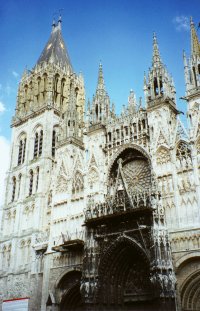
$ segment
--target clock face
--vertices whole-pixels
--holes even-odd
[[[151,184],[151,173],[150,168],[148,162],[142,159],[133,159],[123,165],[122,163],[122,167],[123,175],[127,186],[130,193],[135,192],[141,192],[146,191],[150,188]]]

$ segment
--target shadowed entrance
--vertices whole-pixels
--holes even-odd
[[[80,286],[81,272],[77,271],[74,271],[67,273],[61,280],[59,284],[59,288],[62,294],[61,304],[60,305],[60,311],[76,311],[83,310],[82,300],[80,292]]]
[[[128,238],[122,238],[115,243],[113,243],[101,260],[99,270],[99,285],[98,298],[103,310],[154,310],[155,305],[152,285],[150,281],[150,270],[148,258],[137,242],[135,242]]]

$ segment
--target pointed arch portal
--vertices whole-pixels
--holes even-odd
[[[83,305],[80,290],[81,271],[75,271],[75,270],[69,272],[63,276],[58,285],[59,293],[60,291],[61,297],[60,307],[59,311],[76,311],[83,310]]]
[[[150,311],[156,310],[157,305],[154,296],[154,290],[150,280],[150,266],[148,256],[139,244],[128,238],[122,237],[112,244],[101,259],[99,269],[99,286],[97,295],[97,299],[102,308],[96,310],[135,310]]]

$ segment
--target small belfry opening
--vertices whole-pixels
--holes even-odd
[[[195,67],[192,68],[194,81],[195,87],[197,87],[197,79],[196,74]]]
[[[154,95],[157,96],[159,94],[158,89],[158,83],[157,78],[154,78]]]

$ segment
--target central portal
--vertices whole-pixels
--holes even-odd
[[[98,298],[103,310],[155,310],[155,305],[152,285],[150,281],[150,269],[148,259],[139,245],[129,238],[121,238],[109,248],[100,263],[99,272],[99,285]]]

